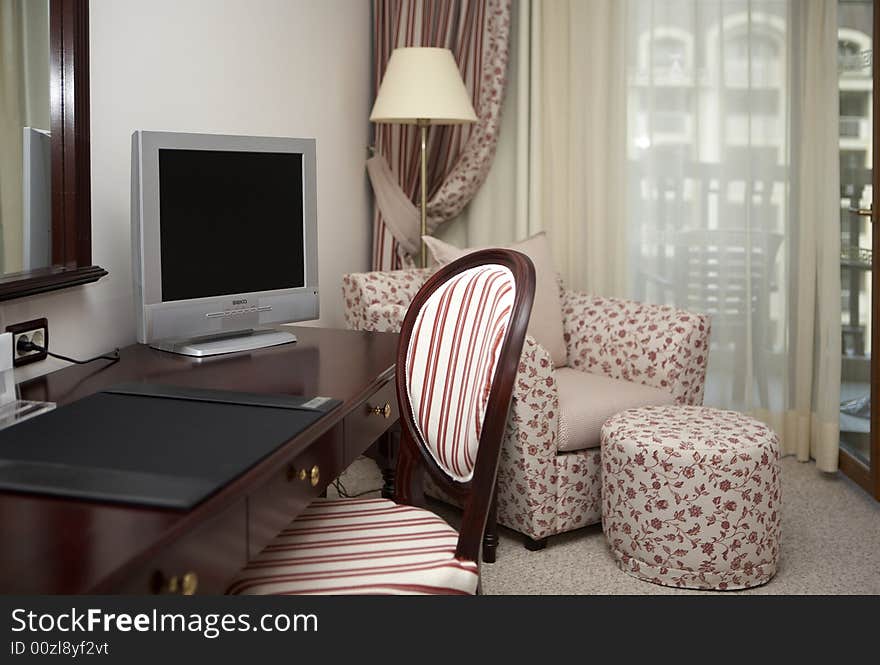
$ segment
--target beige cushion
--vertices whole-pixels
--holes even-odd
[[[675,404],[674,396],[665,390],[568,368],[560,368],[553,373],[557,383],[559,407],[558,451],[574,451],[598,447],[600,443],[600,431],[605,421],[617,413],[633,407]]]
[[[536,274],[536,288],[528,332],[550,355],[555,367],[564,367],[567,363],[567,348],[564,339],[561,304],[556,270],[553,262],[550,245],[545,233],[541,232],[527,239],[506,247],[526,254],[534,263]],[[423,236],[424,241],[435,261],[440,264],[446,264],[480,248],[471,248],[461,249],[430,236]]]

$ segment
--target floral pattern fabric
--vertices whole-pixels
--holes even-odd
[[[432,268],[394,271],[345,274],[343,278],[344,315],[346,324],[349,329],[377,332],[395,332],[399,331],[409,305],[418,291],[432,272]]]
[[[602,490],[603,530],[619,568],[632,575],[659,584],[688,588],[726,590],[747,588],[765,583],[776,573],[779,551],[781,493],[780,489],[778,438],[768,426],[743,414],[704,407],[666,406],[632,409],[615,415],[603,426],[601,447],[603,474]]]
[[[548,352],[532,338],[527,336],[522,353],[498,469],[497,492],[497,521],[536,540],[600,522],[602,503],[602,467],[599,449],[559,453],[557,449],[559,410],[554,368]],[[570,367],[667,389],[683,403],[701,402],[705,375],[705,349],[708,342],[709,320],[680,310],[592,296],[563,289],[563,318]],[[346,275],[343,282],[346,324],[353,329],[380,331],[399,331],[407,306],[431,272],[431,268]],[[428,482],[425,488],[428,494],[448,501]],[[601,324],[599,311],[607,311],[613,323]]]
[[[570,367],[616,379],[631,381],[670,391],[680,404],[702,404],[710,328],[709,317],[666,306],[660,306],[619,299],[594,296],[565,290],[563,297],[564,332],[568,347],[568,363]]]

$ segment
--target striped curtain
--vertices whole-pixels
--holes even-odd
[[[511,11],[511,0],[374,0],[374,96],[378,91],[390,56],[394,48],[416,46],[449,48],[455,57],[479,119],[472,125],[434,126],[429,128],[427,151],[428,226],[431,233],[439,225],[455,217],[475,195],[485,179],[494,157],[506,81]],[[416,203],[419,192],[419,129],[413,125],[376,124],[374,161],[386,163],[370,172],[389,172],[394,177],[377,186],[397,186],[399,198]],[[403,230],[390,228],[382,218],[381,203],[395,196],[377,196],[374,213],[373,270],[391,270],[411,265],[412,238],[402,238]]]

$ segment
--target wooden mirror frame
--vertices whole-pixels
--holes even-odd
[[[0,276],[0,301],[8,300],[93,282],[108,274],[106,270],[91,263],[90,141],[89,122],[88,0],[49,0],[51,166],[52,172],[52,266]]]

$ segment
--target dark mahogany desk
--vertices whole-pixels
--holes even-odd
[[[120,362],[102,370],[102,362],[66,368],[22,384],[22,397],[65,404],[119,382],[134,381],[253,392],[336,397],[344,403],[217,493],[188,512],[0,492],[0,593],[142,593],[175,592],[222,593],[236,572],[354,460],[396,423],[398,415],[393,377],[397,334],[297,327],[297,344],[232,355],[196,360],[136,345],[122,349]]]

